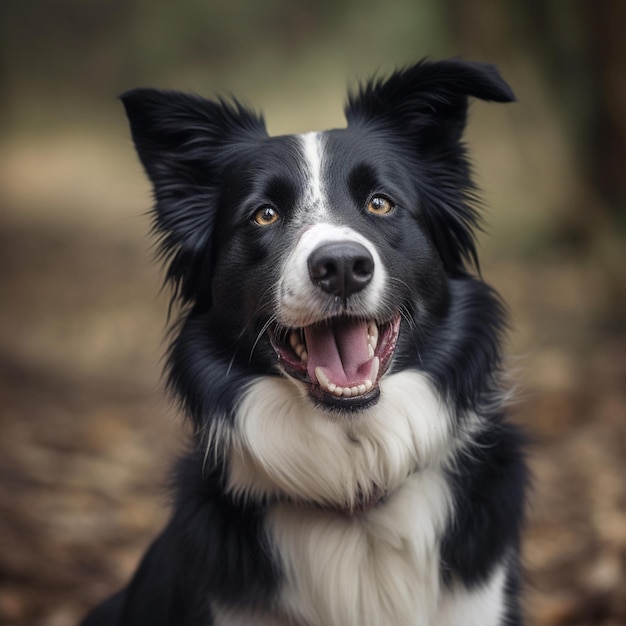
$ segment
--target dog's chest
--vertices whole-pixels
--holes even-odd
[[[413,626],[496,626],[502,623],[505,607],[504,593],[507,562],[499,564],[484,584],[470,591],[458,581],[450,588],[440,587],[440,540],[447,517],[452,514],[449,487],[439,470],[427,470],[411,476],[391,498],[362,517],[350,518],[320,510],[300,510],[277,505],[267,518],[267,533],[283,569],[284,579],[277,603],[271,610],[254,611],[213,605],[215,626]]]
[[[315,626],[379,626],[383,624],[398,626],[425,626],[432,623],[439,596],[439,542],[449,510],[450,496],[448,487],[442,473],[437,470],[425,470],[410,477],[388,500],[366,514],[352,518],[320,510],[298,510],[282,505],[276,507],[268,517],[267,531],[283,569],[285,578],[280,597],[280,609],[295,619],[294,623]]]

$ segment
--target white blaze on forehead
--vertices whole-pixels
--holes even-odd
[[[323,153],[321,137],[320,133],[312,132],[300,136],[303,148],[303,152],[305,163],[305,171],[306,183],[303,201],[303,207],[307,212],[312,210],[321,211],[325,208],[325,198],[322,180],[322,171]]]

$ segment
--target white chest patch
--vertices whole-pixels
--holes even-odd
[[[451,415],[427,378],[418,372],[404,371],[382,379],[380,400],[373,408],[351,417],[334,417],[315,408],[303,383],[277,377],[260,378],[246,390],[239,405],[234,427],[227,437],[230,443],[228,489],[240,497],[254,499],[266,496],[285,496],[302,504],[279,501],[270,508],[265,522],[268,538],[284,574],[284,583],[272,613],[256,615],[252,623],[292,626],[450,626],[465,625],[497,626],[503,612],[504,568],[499,568],[485,586],[469,591],[459,584],[449,589],[440,586],[440,541],[448,519],[454,515],[452,497],[443,468],[453,460],[463,442],[452,436]],[[348,508],[371,490],[373,483],[388,495],[386,499],[367,512],[349,516],[327,507]],[[246,614],[231,610],[217,612],[219,625],[246,624]]]
[[[425,470],[411,476],[386,502],[364,515],[351,518],[333,512],[318,510],[299,510],[289,505],[277,505],[268,517],[267,528],[285,572],[286,582],[280,597],[280,607],[295,618],[296,622],[314,626],[424,626],[432,624],[439,600],[439,540],[448,512],[449,492],[442,474],[436,470]]]
[[[451,447],[451,419],[445,406],[426,377],[416,372],[405,371],[383,378],[379,402],[372,408],[349,417],[334,417],[315,407],[303,383],[276,377],[261,378],[247,389],[238,408],[229,461],[229,490],[240,497],[285,496],[295,500],[327,506],[350,507],[361,497],[371,495],[374,488],[391,495],[418,468],[440,467],[449,455]]]

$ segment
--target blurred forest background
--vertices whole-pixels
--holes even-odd
[[[18,626],[70,626],[86,609],[126,581],[143,550],[168,516],[163,486],[169,463],[183,442],[181,421],[161,392],[160,369],[167,304],[148,234],[150,191],[133,151],[117,93],[138,85],[179,88],[207,95],[232,92],[265,112],[271,133],[296,132],[341,125],[345,85],[424,57],[458,56],[496,63],[517,94],[519,103],[505,106],[474,103],[467,134],[487,209],[488,231],[481,239],[484,277],[501,291],[511,307],[512,329],[508,350],[522,392],[514,417],[525,424],[533,439],[530,456],[535,482],[525,546],[528,623],[543,626],[626,625],[626,119],[626,3],[619,0],[524,1],[454,0],[264,0],[180,0],[1,0],[0,15],[0,623]]]

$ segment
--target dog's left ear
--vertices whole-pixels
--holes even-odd
[[[446,61],[434,62],[424,60],[408,68],[395,73],[385,80],[372,80],[361,88],[356,95],[350,95],[346,109],[346,117],[349,124],[382,122],[396,127],[406,135],[417,133],[422,141],[427,138],[436,139],[459,140],[465,126],[468,102],[468,97],[497,102],[511,102],[516,99],[509,85],[503,79],[494,65],[451,59]]]

